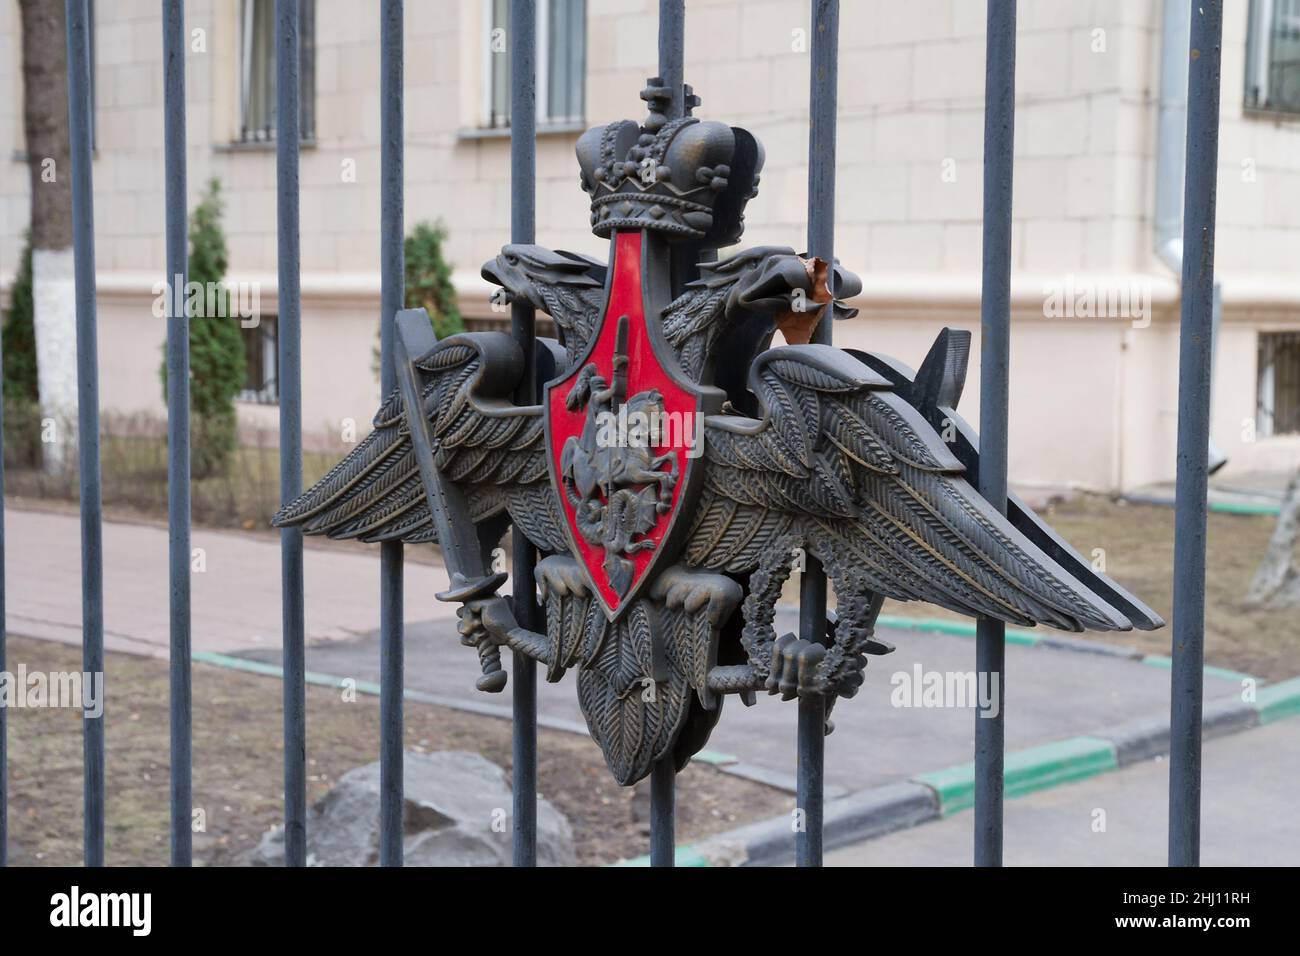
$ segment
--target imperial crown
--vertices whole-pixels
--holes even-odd
[[[594,234],[607,238],[614,229],[651,230],[672,238],[694,240],[717,246],[735,244],[743,231],[743,210],[749,199],[755,197],[764,155],[761,145],[748,131],[712,121],[702,121],[689,115],[700,100],[686,87],[685,117],[669,120],[665,111],[672,95],[659,78],[651,78],[640,96],[648,102],[649,114],[643,125],[629,119],[590,129],[580,137],[576,149],[581,169],[581,186],[591,197],[591,223]]]

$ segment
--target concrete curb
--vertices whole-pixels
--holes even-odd
[[[831,849],[919,824],[940,817],[938,800],[933,790],[911,780],[853,793],[827,802],[824,814],[824,847]],[[792,815],[783,815],[741,827],[709,838],[695,845],[678,847],[675,861],[677,866],[777,866],[792,862],[795,851],[795,834]],[[644,856],[619,862],[616,866],[649,866],[649,857]]]
[[[915,618],[897,615],[879,615],[876,620],[877,626],[895,630],[940,633],[953,636],[972,637],[976,636],[976,625],[965,621],[957,621],[935,618]],[[1044,640],[1043,635],[1016,629],[1006,629],[1005,638],[1007,644],[1015,645],[1036,646]]]
[[[1255,705],[1261,723],[1270,723],[1279,719],[1300,715],[1300,676],[1280,683],[1259,688]]]
[[[1135,648],[1119,645],[1114,645],[1077,637],[1049,633],[1042,636],[1037,646],[1090,654],[1115,657],[1138,661],[1143,660],[1144,654]]]
[[[1211,665],[1204,665],[1204,676],[1238,681],[1251,680],[1262,683],[1259,679],[1245,673]],[[1167,670],[1172,670],[1172,658],[1164,655],[1153,655],[1149,654],[1141,657],[1141,663]]]
[[[1101,731],[1008,753],[1005,762],[1006,795],[1012,798],[1114,770],[1170,753],[1170,725],[1167,711],[1116,725]],[[827,850],[901,830],[966,809],[973,805],[973,764],[964,764],[918,775],[906,781],[858,791],[825,803],[824,845]],[[782,815],[735,829],[678,850],[679,866],[785,866],[794,860],[794,836],[791,816]],[[1258,689],[1255,701],[1244,701],[1238,693],[1207,702],[1203,710],[1203,737],[1210,739],[1248,730],[1262,724],[1300,715],[1300,677]],[[647,856],[620,863],[626,866],[649,865]]]
[[[1110,741],[1115,749],[1118,767],[1123,767],[1168,754],[1170,750],[1170,725],[1167,713],[1133,720],[1112,727],[1097,735]],[[1250,729],[1261,723],[1257,707],[1242,701],[1239,695],[1231,695],[1205,703],[1203,709],[1202,733],[1205,740]]]
[[[1276,516],[1280,514],[1281,502],[1254,500],[1229,500],[1211,498],[1207,504],[1209,512],[1250,516]],[[1165,496],[1144,494],[1123,495],[1119,500],[1134,504],[1174,508],[1174,498]]]
[[[1005,796],[1014,797],[1114,769],[1118,766],[1115,745],[1101,736],[1079,736],[1005,754],[1004,778]],[[938,797],[940,813],[945,816],[972,807],[975,801],[975,764],[971,762],[919,775],[911,779],[932,789]]]

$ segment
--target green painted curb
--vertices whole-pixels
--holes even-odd
[[[711,867],[711,863],[705,856],[692,846],[687,845],[675,848],[674,861],[674,866],[678,868],[694,868]],[[617,862],[608,866],[620,868],[627,867],[650,867],[650,857],[647,855]]]
[[[740,762],[738,757],[732,755],[711,750],[706,749],[697,752],[691,759],[695,761],[699,761],[706,764],[716,766],[726,766]]]
[[[1094,737],[1078,736],[1006,754],[1004,769],[1005,795],[1015,797],[1115,769],[1118,765],[1114,744],[1109,741]],[[916,776],[910,779],[933,789],[939,797],[941,815],[946,816],[974,805],[974,763],[966,763]]]
[[[1263,687],[1258,690],[1254,706],[1259,716],[1260,723],[1264,724],[1285,718],[1300,715],[1300,677]]]
[[[1231,514],[1257,516],[1261,515],[1276,516],[1280,515],[1280,505],[1242,502],[1226,502],[1222,501],[1208,503],[1208,509],[1212,512]]]
[[[196,652],[191,655],[194,662],[214,665],[255,674],[283,679],[283,670],[281,666],[214,652]],[[306,671],[304,677],[306,683],[340,689],[347,678],[310,671]],[[369,695],[378,696],[381,692],[380,685],[364,681],[355,681],[354,685],[357,692]]]
[[[894,615],[880,615],[877,620],[879,626],[901,630],[934,632],[966,637],[975,637],[977,632],[976,624],[971,623],[929,618],[916,618]],[[1005,643],[1032,646],[1038,644],[1042,639],[1041,635],[1020,630],[1008,629],[1005,633]]]
[[[1259,679],[1244,673],[1207,664],[1204,668],[1204,675],[1236,681],[1254,680],[1258,683],[1263,683]],[[1140,659],[1140,663],[1158,667],[1168,670],[1172,669],[1172,658],[1165,655],[1146,655]]]
[[[1247,516],[1276,516],[1280,514],[1281,506],[1273,503],[1219,500],[1212,500],[1206,503],[1209,512]],[[1172,508],[1175,503],[1172,497],[1167,497],[1140,495],[1124,496],[1119,500],[1136,505]]]

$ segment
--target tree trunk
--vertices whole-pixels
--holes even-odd
[[[1269,543],[1265,556],[1256,572],[1246,599],[1249,605],[1279,607],[1300,605],[1300,576],[1295,567],[1295,545],[1300,532],[1300,471],[1292,477],[1283,499],[1276,527]]]
[[[53,430],[42,429],[56,439],[44,446],[46,467],[61,468],[70,460],[77,404],[75,313],[71,209],[71,170],[69,136],[65,6],[62,2],[47,0],[20,0],[22,31],[22,59],[24,98],[24,128],[30,180],[30,211],[33,281],[33,316],[39,393],[43,417],[53,420]]]

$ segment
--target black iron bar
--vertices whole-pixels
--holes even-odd
[[[658,67],[660,82],[673,93],[671,103],[665,110],[665,116],[670,120],[683,116],[685,110],[684,87],[684,44],[685,12],[683,0],[659,0]],[[675,861],[675,767],[669,755],[653,764],[651,776],[651,866],[672,867]]]
[[[983,206],[983,269],[981,299],[981,361],[979,491],[998,510],[1006,514],[1007,493],[1012,195],[1015,104],[1016,0],[989,0],[987,8]],[[977,707],[975,719],[975,764],[974,861],[977,866],[1002,866],[1005,714],[1004,697],[1005,624],[982,617],[977,621],[976,668],[979,687],[990,686],[997,695],[997,711],[991,717]]]
[[[664,87],[672,92],[671,106],[664,113],[670,119],[682,116],[684,112],[684,44],[685,10],[684,0],[659,0],[658,65],[659,75]]]
[[[675,863],[675,784],[676,770],[671,757],[666,757],[655,762],[652,766],[650,782],[651,811],[650,830],[650,861],[652,867],[673,867]]]
[[[88,680],[104,673],[103,626],[102,499],[101,491],[97,330],[92,177],[90,31],[88,0],[66,0],[70,146],[71,150],[78,396],[78,426],[76,438],[79,458],[83,631],[83,670]],[[87,867],[104,865],[104,713],[96,717],[84,716],[84,860]]]
[[[510,0],[507,44],[511,59],[511,242],[529,244],[535,242],[536,142],[536,13],[534,0]],[[512,654],[513,865],[525,867],[536,866],[537,716],[536,711],[536,668],[533,660],[518,652]],[[522,628],[536,629],[538,617],[534,573],[537,552],[517,528],[512,533],[512,583],[514,616]],[[521,404],[535,404],[535,315],[532,307],[516,300],[511,306],[511,334],[524,353],[526,373],[514,399]]]
[[[834,247],[839,0],[813,0],[811,7],[812,34],[810,76],[807,243],[809,255],[834,263]],[[798,702],[797,733],[797,807],[802,813],[801,826],[796,832],[796,861],[799,866],[821,866],[823,843],[825,700],[820,697],[801,697]],[[812,642],[826,641],[827,580],[820,560],[806,554],[800,584],[800,639]],[[813,342],[830,345],[833,337],[831,313],[829,309],[814,331]],[[828,281],[833,284],[833,268]]]
[[[403,168],[404,164],[403,61],[403,0],[383,0],[380,16],[380,98],[383,108],[380,118],[381,177],[380,240],[381,277],[380,284],[380,396],[382,400],[397,387],[393,359],[394,320],[406,297],[406,260],[403,248]],[[403,550],[401,541],[387,541],[380,545],[380,866],[402,866],[403,737],[404,727],[402,700],[404,676],[403,621]]]
[[[1187,108],[1181,321],[1180,334],[1171,695],[1171,733],[1168,856],[1170,866],[1199,866],[1207,503],[1208,470],[1205,450],[1209,435],[1217,159],[1218,151],[1222,28],[1221,0],[1199,0],[1191,5]]]
[[[0,397],[0,673],[7,672],[6,655],[7,630],[6,599],[4,515],[4,444],[3,439],[4,427],[3,401]],[[0,867],[7,866],[7,783],[7,708],[0,707]],[[3,392],[3,350],[0,346],[0,396]]]
[[[276,0],[276,48],[277,80],[276,153],[277,161],[279,426],[281,505],[294,501],[302,491],[301,366],[300,343],[299,122],[299,0]],[[286,866],[306,865],[306,747],[303,544],[299,527],[281,528],[285,813],[285,840]]]
[[[404,67],[403,0],[382,0],[381,21],[381,395],[387,397],[397,384],[394,360],[395,315],[404,306],[404,218],[403,214],[404,126],[403,76]],[[380,544],[381,631],[381,709],[380,864],[386,867],[403,865],[403,750],[404,718],[403,707],[404,661],[403,607],[404,557],[401,541]]]
[[[188,867],[192,861],[192,829],[191,542],[190,456],[189,321],[185,306],[185,289],[188,276],[187,229],[185,62],[186,43],[183,0],[163,0],[164,107],[166,262],[168,290],[167,362],[170,663],[170,773],[171,865]]]

